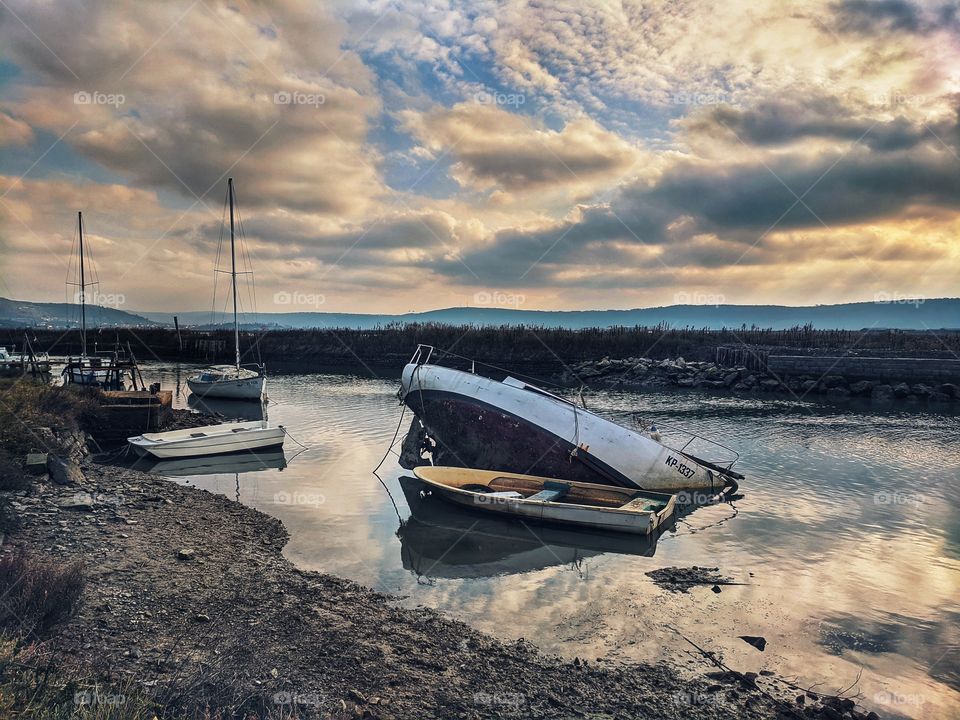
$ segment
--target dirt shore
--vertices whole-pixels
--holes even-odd
[[[824,702],[805,696],[773,676],[718,672],[705,661],[692,671],[673,666],[572,661],[546,656],[526,642],[503,643],[431,610],[398,608],[392,599],[342,579],[298,570],[281,555],[288,536],[280,521],[224,497],[88,457],[80,463],[84,478],[69,487],[38,478],[32,489],[11,498],[20,525],[5,539],[3,551],[20,546],[63,562],[82,560],[87,578],[80,611],[47,644],[66,666],[83,667],[99,682],[95,698],[141,689],[157,703],[162,717],[192,716],[206,707],[220,709],[225,717],[445,718],[689,718],[866,717],[846,701]],[[678,637],[677,662],[689,662],[688,648]]]

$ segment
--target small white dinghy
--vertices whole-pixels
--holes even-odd
[[[141,454],[148,454],[158,458],[174,458],[203,456],[282,447],[285,434],[283,426],[272,428],[267,426],[267,420],[229,423],[158,433],[150,433],[128,438],[128,442]]]
[[[413,469],[415,476],[437,494],[450,502],[484,511],[545,522],[636,534],[650,534],[674,514],[676,496],[615,486],[566,481],[512,473],[437,466],[420,466]]]

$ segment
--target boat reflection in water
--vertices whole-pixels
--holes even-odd
[[[676,528],[673,519],[659,532],[648,535],[634,535],[581,529],[573,530],[556,526],[496,517],[446,502],[441,497],[420,495],[427,486],[415,478],[404,475],[399,481],[412,515],[398,530],[403,567],[419,576],[442,578],[472,578],[523,573],[558,565],[577,565],[581,560],[605,553],[614,553],[653,557],[659,536]]]
[[[266,420],[266,402],[255,400],[243,400],[216,398],[194,394],[188,395],[187,402],[189,408],[208,415],[220,416],[228,420]]]
[[[162,460],[155,461],[148,466],[137,466],[148,472],[169,477],[180,477],[225,474],[235,474],[273,469],[282,470],[288,466],[283,450],[256,452],[250,451],[230,454]]]

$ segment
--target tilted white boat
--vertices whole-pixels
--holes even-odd
[[[509,376],[501,382],[472,373],[428,363],[434,348],[421,345],[402,373],[400,397],[418,416],[429,433],[461,466],[526,473],[567,480],[607,484],[657,491],[702,490],[711,493],[734,492],[742,475],[731,470],[737,454],[724,465],[704,460],[667,446],[648,435],[626,428],[560,397]]]
[[[128,442],[141,454],[148,454],[158,458],[172,458],[204,456],[281,447],[284,441],[285,431],[282,425],[271,429],[265,420],[260,421],[229,423],[158,433],[150,433],[128,438]]]
[[[233,179],[228,177],[228,192],[230,232],[231,284],[234,333],[234,357],[235,361],[233,366],[215,366],[202,371],[197,375],[188,378],[187,384],[192,393],[205,397],[247,400],[258,400],[264,396],[266,379],[265,367],[261,364],[241,365],[239,322],[237,296],[237,279],[235,237],[234,196]]]

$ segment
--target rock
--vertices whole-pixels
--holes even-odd
[[[871,399],[876,400],[888,400],[893,397],[893,388],[887,384],[882,384],[874,387],[871,392]]]
[[[762,652],[763,650],[764,652],[767,642],[764,637],[760,636],[739,636],[739,638]]]
[[[775,379],[765,379],[760,382],[760,386],[762,390],[767,391],[775,391],[781,388],[781,382]]]
[[[206,622],[210,622],[210,619],[209,615],[200,613],[202,614],[197,614],[192,618],[196,622],[200,622],[204,623]]]
[[[77,463],[71,460],[61,458],[52,454],[47,456],[47,462],[46,467],[52,481],[59,485],[74,485],[82,483],[85,478],[83,473]]]
[[[815,380],[810,379],[803,382],[801,388],[805,394],[812,393],[817,387],[819,383]]]
[[[715,594],[717,594],[721,593],[721,588],[717,585],[713,585],[711,589]]]
[[[902,382],[893,387],[893,393],[895,397],[899,398],[903,398],[907,397],[910,393],[910,388],[908,384],[904,382]]]
[[[25,470],[28,474],[36,476],[42,475],[47,473],[47,467],[48,457],[46,453],[28,453],[25,464]]]
[[[847,387],[847,383],[844,377],[837,375],[828,375],[823,377],[822,382],[826,388],[843,387]]]
[[[850,390],[844,387],[839,387],[835,386],[835,387],[828,388],[827,393],[826,393],[828,397],[849,397],[851,393]]]
[[[922,383],[913,385],[910,390],[912,395],[913,394],[920,398],[929,398],[933,391],[930,387]]]
[[[193,560],[195,557],[195,551],[192,549],[180,549],[177,556],[179,560],[186,561]]]
[[[960,399],[960,387],[952,383],[943,383],[938,388],[939,392],[949,396],[954,399]]]
[[[736,370],[731,372],[724,376],[723,380],[723,384],[727,387],[732,387],[737,381],[740,377],[740,371]]]
[[[694,377],[682,377],[677,380],[677,385],[680,387],[692,387],[695,383]]]
[[[864,380],[851,384],[849,388],[852,395],[864,395],[871,391],[875,384],[872,381]]]
[[[58,507],[62,509],[81,511],[92,511],[95,504],[95,500],[89,493],[83,492],[79,492],[72,496],[61,500],[57,503]]]
[[[743,385],[747,388],[752,388],[757,384],[757,380],[756,376],[751,374],[745,377],[742,381]]]

